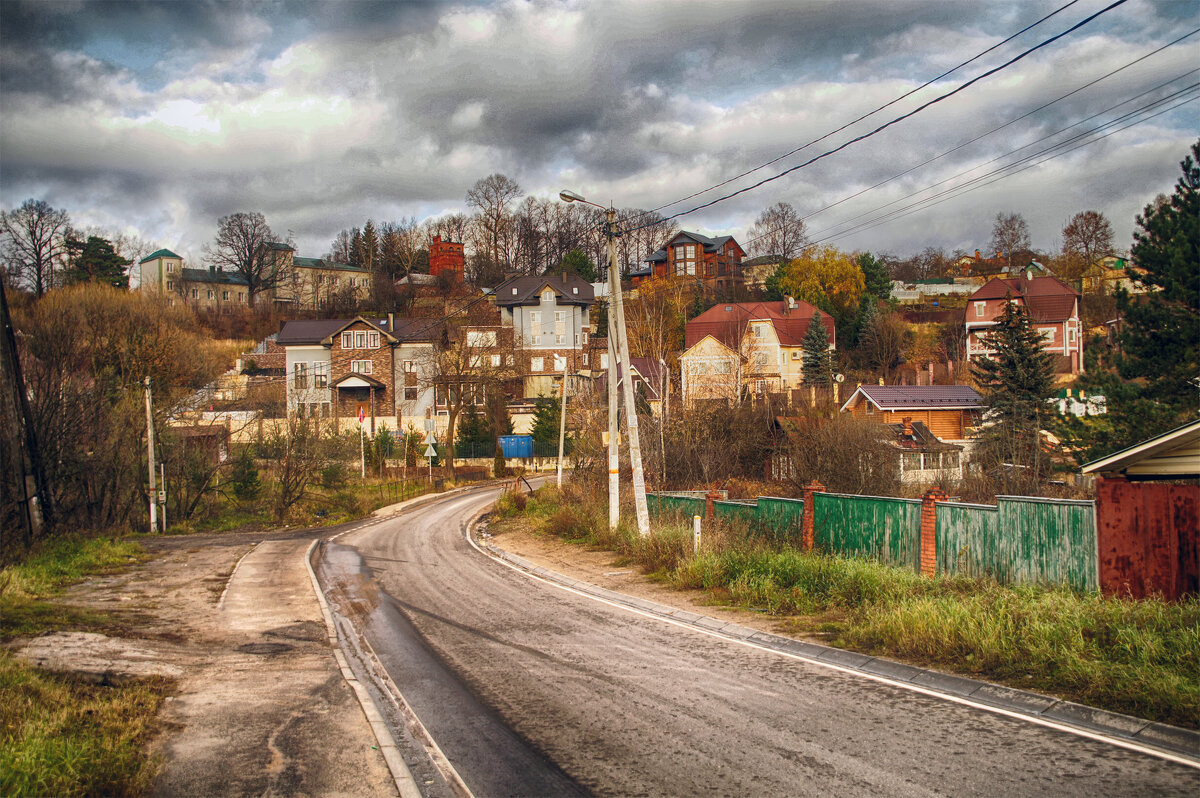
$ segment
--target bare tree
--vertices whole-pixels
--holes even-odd
[[[907,325],[897,313],[881,313],[877,306],[872,308],[864,324],[859,341],[859,353],[865,362],[880,373],[890,382],[895,369],[902,363],[908,340]]]
[[[1008,270],[1012,270],[1014,253],[1021,250],[1029,250],[1031,242],[1028,224],[1020,214],[1014,213],[998,213],[994,221],[990,246],[998,253],[1002,253],[1007,261]]]
[[[35,295],[40,297],[53,287],[55,262],[63,252],[65,238],[70,229],[70,220],[67,211],[53,208],[43,200],[28,199],[14,210],[0,213],[0,229],[3,233],[8,272],[14,277],[22,279],[32,288]]]
[[[1063,259],[1066,266],[1066,276],[1074,278],[1083,277],[1096,266],[1097,261],[1112,250],[1113,232],[1111,224],[1102,213],[1090,210],[1075,214],[1063,230]]]
[[[307,417],[300,413],[292,413],[287,418],[286,429],[276,431],[270,443],[280,454],[277,463],[279,490],[275,497],[274,512],[276,521],[281,524],[288,510],[305,497],[311,484],[315,481],[321,471],[331,460],[332,443],[322,436],[318,421]]]
[[[427,247],[428,241],[425,230],[415,217],[405,217],[396,222],[383,223],[380,229],[380,248],[381,272],[393,280],[401,278],[411,273],[419,261],[422,249]]]
[[[801,423],[788,430],[786,442],[778,449],[775,471],[798,489],[815,479],[823,483],[828,491],[853,494],[896,495],[900,488],[898,452],[885,440],[889,430],[885,425],[856,419],[846,414],[839,414],[830,420],[815,420]]]
[[[510,204],[522,195],[522,190],[516,182],[504,175],[496,173],[476,182],[466,195],[466,204],[477,211],[473,222],[477,232],[479,248],[494,261],[507,267],[511,264],[509,238],[513,228],[513,221]]]
[[[246,280],[249,306],[254,307],[256,294],[275,288],[287,275],[280,266],[277,252],[270,245],[278,240],[261,212],[240,212],[219,219],[217,234],[212,246],[205,248],[207,261],[216,270],[240,275]]]
[[[505,384],[519,377],[512,337],[512,328],[496,326],[493,320],[476,313],[466,320],[444,325],[439,341],[423,357],[417,368],[418,380],[423,388],[433,387],[435,394],[435,404],[446,407],[448,419],[447,442],[447,461],[453,474],[454,445],[458,417],[470,404],[483,409],[495,392],[504,390]]]
[[[793,258],[809,243],[803,219],[790,203],[780,202],[763,211],[756,220],[751,230],[751,240],[748,245],[758,254],[779,256],[787,261]]]
[[[427,238],[435,235],[440,236],[443,241],[464,242],[467,236],[470,225],[470,219],[465,214],[457,213],[426,220],[424,224]]]

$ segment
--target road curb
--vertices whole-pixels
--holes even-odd
[[[1065,728],[1087,736],[1095,736],[1131,743],[1193,767],[1200,768],[1200,732],[1185,729],[1099,709],[1035,693],[927,669],[748,628],[737,624],[609,590],[536,565],[475,536],[478,519],[471,524],[470,537],[482,551],[530,575],[588,595],[709,634],[777,651],[801,659],[903,686],[915,686],[924,692],[1035,720],[1043,724]]]
[[[304,562],[326,626],[329,643],[334,653],[335,660],[343,678],[352,689],[372,730],[380,751],[391,774],[401,798],[422,798],[422,794],[411,772],[404,761],[383,717],[367,689],[357,678],[351,669],[342,651],[333,617],[312,565],[312,555],[320,540],[315,538],[310,544],[304,555]]]

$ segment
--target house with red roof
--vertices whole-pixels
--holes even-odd
[[[997,323],[1008,301],[1024,306],[1032,324],[1043,337],[1043,349],[1055,355],[1055,371],[1061,375],[1074,375],[1083,372],[1083,339],[1079,308],[1080,293],[1053,276],[1031,277],[1027,275],[1019,278],[994,278],[969,297],[965,314],[966,348],[967,361],[995,353],[987,344],[986,335]]]
[[[680,357],[682,394],[685,403],[699,399],[736,400],[743,387],[751,394],[780,393],[800,386],[803,381],[803,341],[813,320],[819,312],[813,305],[789,297],[776,302],[720,303],[688,322],[685,333],[685,352]],[[826,326],[830,350],[835,349],[836,333],[834,321],[828,314],[820,313],[820,322]]]

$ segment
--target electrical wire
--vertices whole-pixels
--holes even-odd
[[[930,107],[947,99],[967,89],[976,83],[1009,67],[1035,52],[1070,34],[1102,15],[1129,1],[1127,0],[1115,0],[1113,3],[1094,13],[1062,32],[1028,49],[1000,65],[984,72],[954,89],[919,106],[915,109],[899,116],[868,132],[855,137],[832,149],[818,155],[804,162],[751,185],[683,211],[664,217],[660,221],[667,221],[687,215],[756,189],[843,150],[853,144],[871,137],[896,124],[914,116]],[[631,232],[641,229],[649,225],[642,225],[625,232]]]
[[[997,168],[962,185],[951,188],[847,229],[835,232],[812,241],[813,245],[823,243],[900,219],[1008,178],[1097,142],[1117,133],[1163,115],[1200,98],[1200,82],[1118,118],[1026,157],[1012,164]],[[1135,115],[1185,95],[1190,95],[1170,106],[1138,119],[1130,119]],[[1086,138],[1119,122],[1128,123],[1089,140]],[[1040,160],[1035,160],[1042,155],[1048,155]]]
[[[992,46],[911,90],[823,135],[805,144],[751,169],[745,171],[726,180],[676,200],[646,211],[639,215],[648,215],[722,187],[785,159],[858,123],[913,95],[1010,42],[1054,16],[1076,4],[1080,0],[1072,0]]]

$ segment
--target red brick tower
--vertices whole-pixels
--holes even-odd
[[[448,273],[458,282],[463,282],[464,264],[464,255],[463,244],[441,240],[440,236],[434,235],[429,247],[429,262],[430,274],[436,277],[444,272]]]

